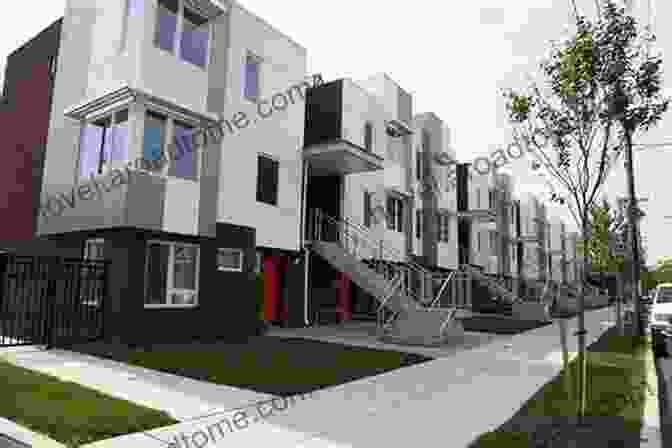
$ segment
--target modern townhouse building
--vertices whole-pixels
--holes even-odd
[[[445,310],[432,314],[413,307],[436,297],[435,273],[462,272],[460,291],[451,291],[451,300],[469,304],[507,295],[538,295],[545,280],[569,281],[574,266],[562,247],[564,229],[549,228],[544,205],[532,195],[519,202],[513,198],[513,178],[501,173],[480,174],[469,162],[448,167],[435,163],[440,154],[457,158],[450,144],[450,130],[435,113],[414,114],[412,96],[384,73],[358,81],[343,78],[313,87],[306,79],[306,49],[234,1],[190,0],[67,0],[65,15],[8,58],[0,116],[7,140],[5,161],[0,168],[0,210],[11,219],[2,220],[2,240],[40,240],[70,256],[109,260],[109,298],[104,304],[106,334],[128,342],[246,335],[256,330],[256,276],[263,276],[263,319],[291,327],[357,319],[377,319],[382,302],[395,312],[406,309],[399,327],[417,336],[445,327]]]
[[[328,217],[327,228],[349,228],[353,235],[350,242],[358,245],[356,252],[361,259],[381,259],[391,263],[403,264],[409,259],[412,231],[411,220],[412,200],[409,168],[410,164],[412,97],[386,75],[379,74],[358,82],[348,79],[340,79],[309,90],[306,103],[305,154],[307,171],[306,198],[307,232],[313,231],[316,209]],[[336,269],[326,257],[310,257],[310,274],[309,297],[329,297],[329,291],[336,284],[337,294],[335,307],[339,309],[339,320],[349,320],[352,316],[375,317],[376,300],[352,283],[346,271]],[[317,300],[311,301],[313,309],[309,314],[313,315],[328,307],[333,297],[321,303]]]
[[[528,193],[521,196],[520,201],[520,216],[521,228],[520,239],[522,248],[520,272],[524,281],[524,285],[522,293],[525,297],[533,297],[537,296],[541,293],[542,289],[539,284],[545,277],[545,263],[543,263],[542,255],[546,243],[544,235],[539,224],[542,218],[541,211],[540,202],[537,197],[532,194]]]
[[[496,173],[496,186],[492,195],[495,202],[496,212],[497,217],[495,234],[497,239],[496,254],[497,274],[504,282],[507,288],[515,294],[518,275],[517,247],[516,206],[513,199],[513,179],[509,174],[501,173]]]
[[[414,116],[413,123],[414,137],[413,166],[414,178],[413,182],[415,214],[414,219],[414,254],[419,262],[432,269],[453,270],[457,268],[457,237],[456,190],[450,181],[448,168],[434,162],[440,154],[446,154],[455,160],[455,152],[450,147],[450,130],[436,114],[430,112]]]
[[[15,164],[23,167],[15,185],[30,184],[27,174],[33,170],[33,188],[40,188],[41,201],[35,202],[36,192],[29,189],[5,196],[3,206],[16,211],[19,224],[29,226],[32,217],[37,221],[35,235],[83,252],[88,257],[110,260],[109,284],[111,301],[106,301],[106,332],[130,340],[211,337],[255,331],[255,249],[268,257],[263,264],[278,271],[282,258],[300,250],[300,201],[305,107],[300,89],[306,77],[306,50],[234,1],[214,2],[207,0],[67,0],[65,16],[19,52],[26,61],[8,64],[8,96],[11,108],[24,101],[40,113],[24,136],[14,137],[15,148],[30,146],[32,154],[21,153]],[[219,122],[220,138],[188,137],[196,130]],[[14,70],[27,70],[33,82],[21,82]],[[15,123],[28,112],[28,107],[13,110]],[[166,155],[176,141],[182,156]],[[15,205],[22,200],[31,205],[33,216],[29,217],[28,208]],[[42,61],[38,55],[37,46],[44,47]],[[252,122],[247,130],[243,124],[246,118]],[[21,237],[16,228],[10,238]]]

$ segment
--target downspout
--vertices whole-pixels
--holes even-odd
[[[309,253],[305,243],[305,236],[307,229],[306,209],[307,205],[306,197],[307,191],[308,168],[309,164],[307,160],[304,160],[302,174],[301,220],[300,225],[301,232],[300,239],[300,246],[304,253],[304,323],[306,326],[310,326],[308,315],[309,287]]]

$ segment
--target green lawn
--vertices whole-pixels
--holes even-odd
[[[258,336],[241,343],[221,342],[195,342],[187,344],[161,344],[143,349],[98,342],[73,348],[92,355],[105,357],[126,363],[205,381],[238,387],[281,396],[288,396],[315,391],[327,387],[341,384],[432,359],[418,355],[391,351],[377,350],[297,338],[281,338],[266,336]]]
[[[61,381],[56,378],[15,366],[0,359],[0,416],[13,421],[32,430],[72,447],[116,436],[152,429],[177,423],[165,413],[142,407],[126,401],[113,398],[93,390],[82,387],[74,383]]]
[[[576,406],[575,397],[568,399],[565,378],[562,373],[543,387],[508,421],[494,431],[482,434],[471,444],[469,448],[487,448],[494,447],[511,448],[537,446],[570,446],[570,440],[576,440],[580,446],[588,446],[592,448],[617,446],[638,447],[645,397],[647,393],[645,353],[650,347],[647,339],[636,339],[617,335],[613,327],[607,331],[589,348],[588,363],[589,380],[588,385],[587,415],[584,427],[577,427],[574,418]],[[576,362],[570,363],[570,371],[576,373]],[[547,445],[552,438],[557,438],[559,444]]]

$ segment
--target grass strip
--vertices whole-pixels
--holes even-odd
[[[0,359],[0,416],[71,447],[125,434],[148,430],[177,423],[174,419],[162,412],[147,408],[119,399],[114,398],[71,382],[65,382],[51,376],[13,365]]]
[[[267,336],[257,336],[243,342],[195,342],[188,344],[159,344],[143,348],[133,348],[123,345],[115,345],[99,342],[72,348],[96,356],[106,357],[120,362],[209,382],[243,388],[285,397],[307,393],[393,370],[433,359],[420,355],[393,351],[372,349],[298,338],[282,338]]]
[[[616,446],[639,447],[646,396],[650,393],[646,381],[646,370],[645,351],[651,349],[647,338],[633,338],[629,336],[619,336],[615,327],[611,327],[588,350],[587,356],[588,372],[587,395],[587,410],[583,425],[578,426],[575,418],[577,406],[576,394],[567,390],[563,371],[531,397],[515,415],[496,430],[481,434],[468,448],[488,448],[492,447],[515,448],[562,446],[588,446],[592,448]],[[578,364],[575,358],[569,365],[572,378],[576,378]],[[626,327],[626,334],[631,329]]]

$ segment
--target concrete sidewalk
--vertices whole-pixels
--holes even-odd
[[[293,406],[277,406],[271,415],[264,416],[253,406],[247,409],[248,418],[244,425],[232,426],[237,411],[220,412],[216,411],[268,398],[256,393],[187,380],[166,384],[164,391],[143,391],[143,387],[124,379],[114,380],[113,372],[138,369],[103,360],[88,360],[83,356],[61,351],[49,355],[79,363],[76,369],[56,368],[53,362],[40,365],[38,357],[29,360],[19,355],[12,362],[52,374],[57,373],[92,388],[159,409],[172,409],[174,414],[193,419],[173,426],[88,444],[89,448],[166,448],[172,444],[172,448],[202,448],[230,446],[243,447],[271,446],[275,448],[314,447],[406,447],[414,444],[465,447],[479,434],[496,428],[514,414],[536,391],[560,372],[562,364],[558,325],[552,325],[492,342],[484,346],[425,363],[404,368],[316,392],[313,399],[298,401]],[[611,309],[586,312],[587,339],[590,344],[610,326]],[[572,336],[578,323],[576,317],[568,322],[569,350],[576,351],[576,337]],[[199,411],[194,399],[218,414],[198,419]],[[151,376],[167,375],[148,371],[141,381],[152,384]],[[180,409],[180,396],[184,396],[184,410]],[[211,392],[220,387],[218,396]],[[229,431],[220,429],[228,423]]]

